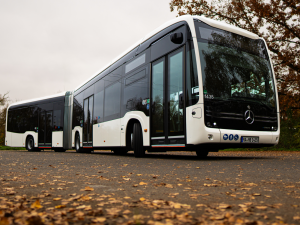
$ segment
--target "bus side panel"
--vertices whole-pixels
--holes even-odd
[[[55,131],[57,132],[52,132],[52,147],[63,147],[63,131]]]
[[[12,145],[11,132],[6,131],[6,140],[5,145],[7,146],[11,146]]]
[[[25,144],[23,145],[24,142],[23,139],[24,134],[22,133],[11,133],[11,140],[13,140],[13,146],[12,144],[9,146],[14,147],[25,147]]]
[[[116,119],[109,121],[105,122],[96,124],[93,125],[93,146],[98,146],[96,147],[105,146],[120,146],[121,126],[121,119]]]
[[[215,143],[219,143],[220,141],[220,130],[218,129],[206,128],[204,124],[204,120],[203,109],[204,109],[203,104],[197,104],[186,108],[186,128],[187,144],[194,144]],[[213,135],[213,139],[208,139],[208,135]]]
[[[142,129],[143,137],[143,145],[145,146],[149,146],[150,144],[150,122],[149,117],[145,115],[146,114],[140,111],[133,111],[126,113],[125,116],[124,116],[121,121],[121,126],[123,129],[121,133],[121,146],[126,146],[126,132],[128,124],[131,119],[135,119],[139,121],[141,125]]]

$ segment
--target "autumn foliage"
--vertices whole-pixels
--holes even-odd
[[[172,11],[176,9],[179,15],[183,15],[187,14],[194,15],[202,15],[217,20],[221,20],[233,25],[257,34],[265,39],[271,55],[277,81],[279,96],[281,117],[286,120],[288,110],[292,110],[292,116],[300,117],[300,64],[299,60],[300,50],[300,0],[230,0],[209,1],[203,0],[171,0],[170,7]]]
[[[8,99],[7,94],[1,95],[0,93],[0,146],[3,145],[4,145],[5,139],[5,132],[6,116],[6,112]]]

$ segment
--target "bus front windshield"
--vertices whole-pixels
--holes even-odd
[[[201,63],[203,86],[203,94],[205,100],[228,100],[243,99],[249,101],[255,101],[274,109],[276,108],[276,103],[273,78],[266,47],[263,40],[259,39],[251,39],[226,31],[210,27],[206,24],[197,22],[196,26],[198,38],[198,45]]]

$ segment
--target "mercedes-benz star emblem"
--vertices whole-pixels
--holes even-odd
[[[245,113],[245,119],[246,123],[251,124],[254,122],[254,114],[251,110],[247,110]]]

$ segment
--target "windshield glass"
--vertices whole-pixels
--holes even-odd
[[[271,67],[269,61],[266,47],[263,41],[259,39],[255,40],[225,31],[211,27],[203,23],[196,22],[196,26],[198,38],[198,44],[200,56],[203,84],[204,99],[246,99],[250,101],[257,101],[270,107],[276,107],[275,93]]]

